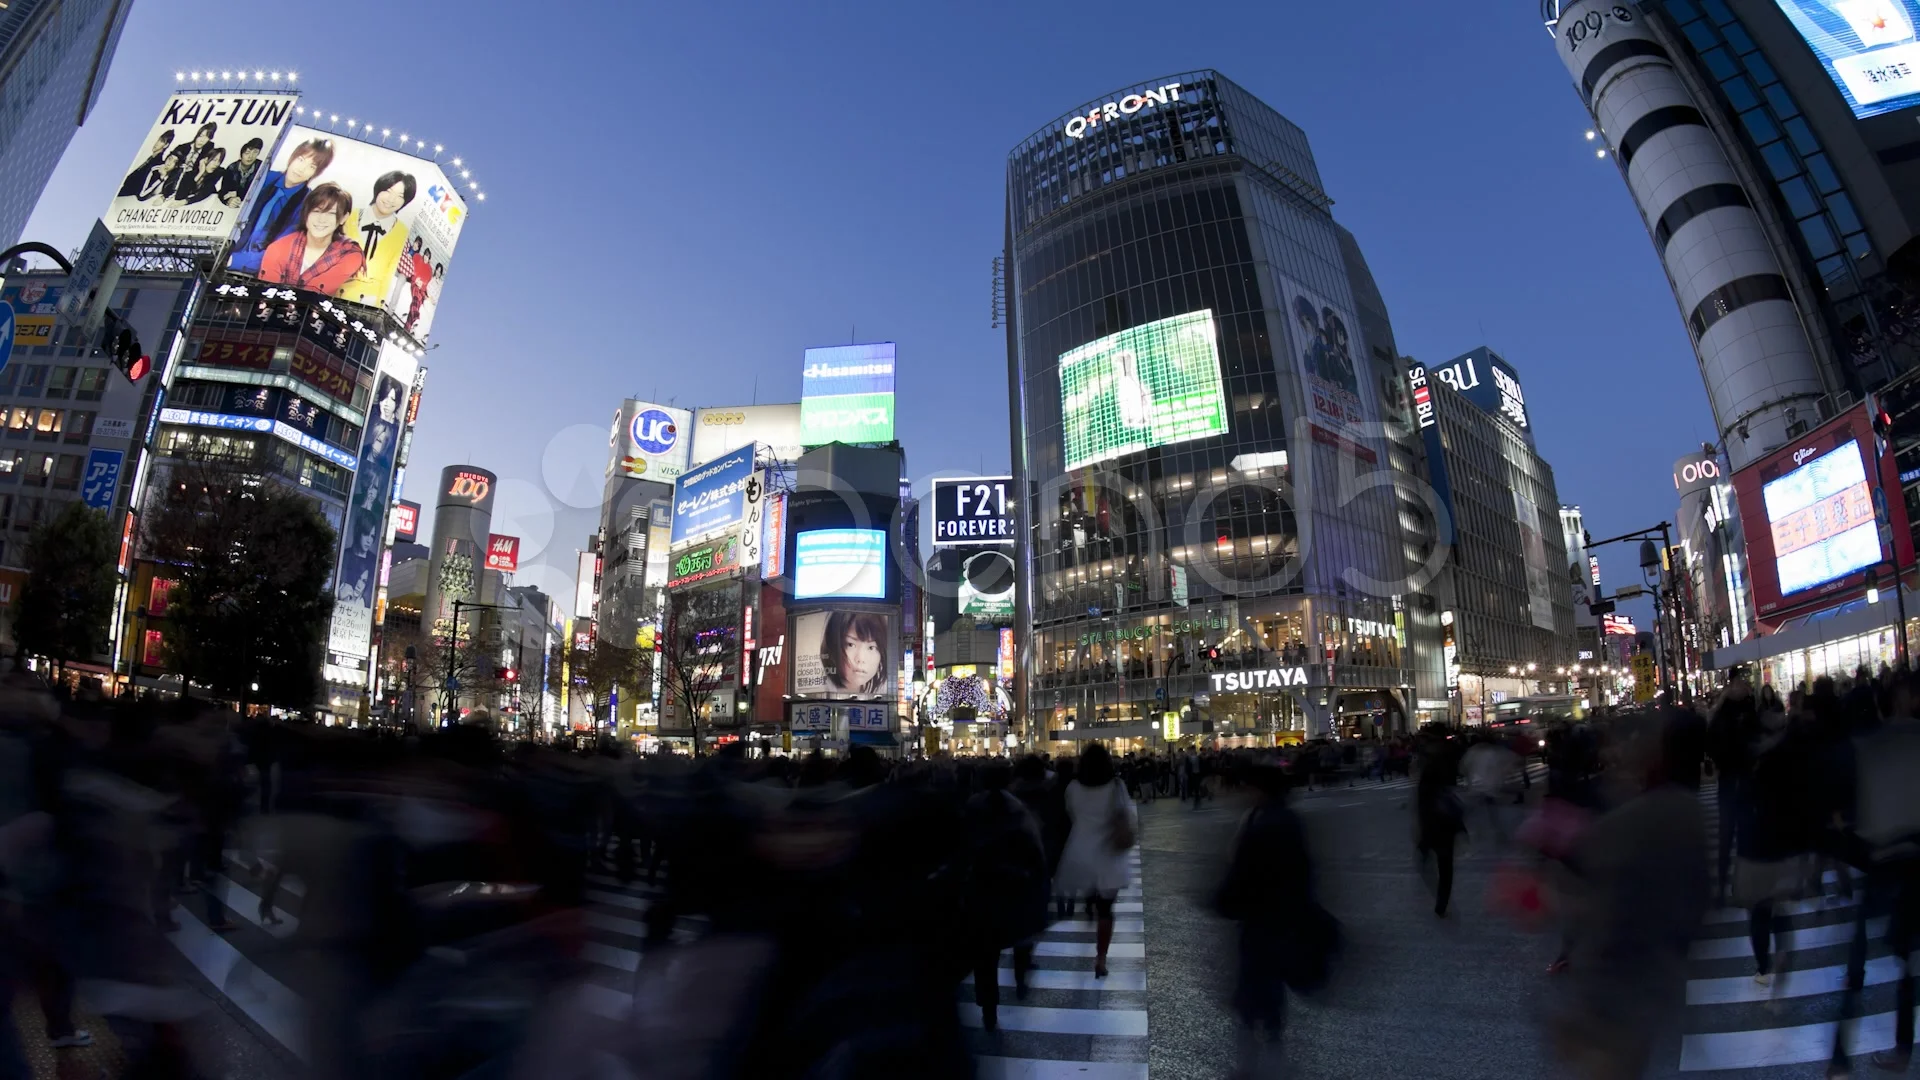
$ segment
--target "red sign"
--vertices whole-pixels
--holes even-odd
[[[1635,626],[1629,617],[1616,614],[1607,614],[1602,616],[1603,633],[1607,635],[1616,635],[1633,637],[1638,634]]]
[[[452,484],[447,492],[449,496],[467,499],[476,505],[485,501],[490,493],[491,479],[487,474],[462,472],[456,474]]]
[[[784,604],[785,594],[774,584],[762,583],[756,641],[752,648],[751,683],[754,687],[753,717],[756,723],[778,723],[785,720],[785,696],[788,683],[787,643],[788,619]]]
[[[356,384],[355,377],[336,366],[332,361],[313,355],[305,350],[304,346],[296,349],[290,361],[289,370],[293,376],[342,402],[352,403]]]
[[[1732,481],[1747,541],[1749,579],[1758,620],[1773,629],[1788,615],[1844,602],[1864,593],[1868,577],[1891,561],[1904,567],[1913,561],[1913,546],[1897,467],[1891,449],[1878,453],[1867,406],[1863,403],[1733,474]],[[1846,539],[1865,526],[1877,526],[1870,548],[1877,546],[1877,561],[1866,566]],[[1767,485],[1798,473],[1802,476],[1775,489],[1775,512],[1769,513]],[[1836,564],[1853,567],[1827,581],[1810,580]],[[1816,462],[1847,448],[1857,448],[1858,456],[1838,454],[1831,465],[1816,468]],[[1783,565],[1792,591],[1783,593]],[[1880,520],[1875,510],[1885,502],[1885,519]],[[1861,470],[1848,482],[1848,466]]]
[[[238,341],[219,337],[210,337],[201,343],[195,360],[201,364],[241,367],[265,371],[270,368],[275,347],[270,344]]]
[[[401,500],[394,508],[395,536],[396,540],[406,542],[415,542],[417,538],[418,520],[421,507],[416,503]]]
[[[518,546],[521,540],[517,537],[490,534],[485,565],[487,569],[508,572],[516,571],[518,563]]]

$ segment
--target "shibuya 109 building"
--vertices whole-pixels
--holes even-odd
[[[1016,632],[1022,648],[1015,694],[1032,743],[1106,739],[1128,746],[1201,731],[1228,741],[1401,731],[1446,713],[1438,612],[1423,590],[1445,558],[1438,505],[1425,481],[1403,371],[1383,302],[1353,237],[1335,221],[1304,131],[1219,73],[1201,70],[1118,89],[1069,110],[1015,147],[1008,162],[1004,272],[1015,488],[1020,496]]]

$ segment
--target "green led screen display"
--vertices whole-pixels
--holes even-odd
[[[1147,323],[1093,341],[1062,354],[1059,362],[1066,471],[1147,449],[1226,433],[1228,424],[1213,317],[1208,309]]]

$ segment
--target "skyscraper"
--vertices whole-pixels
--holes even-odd
[[[1197,71],[1115,90],[1054,119],[1015,148],[1008,163],[1006,258],[1012,450],[1020,516],[1016,628],[1024,653],[1015,695],[1036,739],[1152,739],[1167,712],[1224,736],[1407,726],[1417,665],[1408,648],[1409,609],[1426,604],[1405,529],[1429,527],[1389,422],[1406,426],[1407,398],[1385,313],[1356,247],[1334,221],[1305,132],[1217,72]]]
[[[45,186],[77,127],[84,122],[99,97],[133,0],[14,0],[0,8],[0,249],[17,242]]]

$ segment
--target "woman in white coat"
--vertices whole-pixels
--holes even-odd
[[[1065,789],[1065,809],[1072,824],[1056,874],[1056,890],[1062,895],[1075,898],[1085,896],[1097,920],[1096,978],[1107,975],[1107,956],[1114,929],[1114,904],[1119,891],[1130,882],[1128,853],[1135,843],[1138,816],[1123,783],[1117,779],[1110,755],[1105,746],[1090,742],[1081,753],[1074,781]]]

